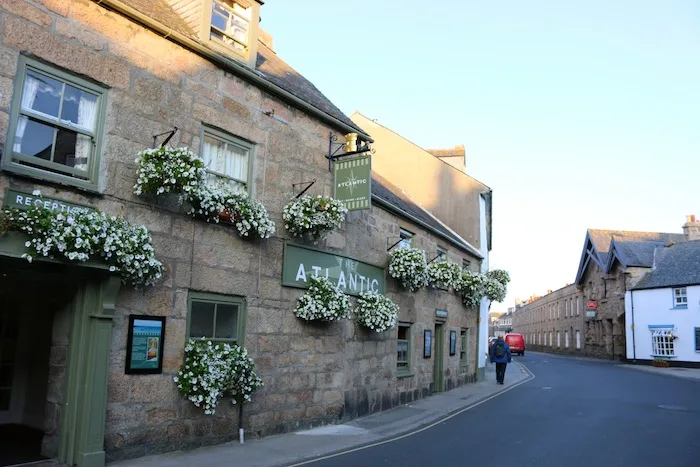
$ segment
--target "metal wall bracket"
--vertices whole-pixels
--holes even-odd
[[[345,147],[345,142],[338,143],[337,135],[331,131],[329,134],[329,143],[328,154],[323,157],[328,159],[329,167],[328,165],[329,171],[332,171],[333,162],[343,157],[366,153],[369,152],[373,154],[375,150],[371,148],[368,142],[365,142],[355,151],[339,153],[340,150]]]
[[[292,184],[293,188],[293,190],[298,186],[306,184],[308,185],[299,193],[294,197],[298,199],[316,182],[316,179],[311,180],[313,181],[307,182],[303,182]]]
[[[400,243],[403,239],[402,237],[398,237],[398,238],[398,240],[390,246],[388,247],[386,251],[388,252]],[[397,238],[397,237],[387,237],[387,244],[389,243],[389,239]]]
[[[164,147],[170,140],[175,134],[178,130],[177,126],[172,128],[174,128],[173,130],[154,135],[153,138],[153,148],[155,149],[157,145],[157,139],[159,136],[168,135],[165,140],[161,143],[160,147]]]
[[[427,263],[427,264],[431,264],[433,262],[437,259],[445,255],[443,254],[445,253],[441,252],[436,255],[438,256],[436,256]]]

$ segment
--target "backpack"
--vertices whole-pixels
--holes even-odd
[[[496,342],[494,345],[494,356],[497,358],[501,358],[506,356],[506,352],[505,345],[503,342]]]

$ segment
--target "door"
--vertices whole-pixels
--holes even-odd
[[[444,391],[444,370],[443,372],[444,364],[443,362],[444,358],[444,347],[445,343],[444,334],[444,325],[441,323],[436,323],[434,334],[434,359],[434,392],[440,392]]]

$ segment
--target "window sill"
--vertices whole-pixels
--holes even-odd
[[[684,305],[680,306],[675,306],[670,309],[671,310],[677,310],[682,309],[687,310],[688,308],[688,306],[687,305]]]
[[[411,372],[406,372],[398,373],[397,371],[396,377],[397,379],[401,379],[411,377],[415,375],[415,373]]]
[[[78,189],[92,195],[101,195],[96,184],[90,182],[72,178],[63,175],[37,169],[30,168],[13,162],[8,162],[1,167],[3,171],[31,179],[33,181],[41,181],[59,185],[67,188]]]
[[[674,355],[673,356],[665,355],[656,355],[653,354],[649,355],[653,358],[658,359],[673,359],[678,357]]]

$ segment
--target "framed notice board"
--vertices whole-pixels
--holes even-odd
[[[125,374],[155,374],[162,373],[162,369],[165,326],[165,317],[160,317],[140,315],[129,315]]]

